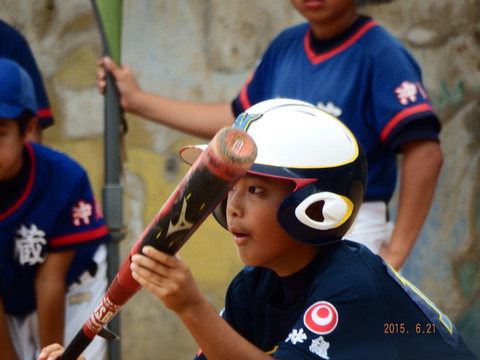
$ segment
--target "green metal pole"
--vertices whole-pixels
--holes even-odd
[[[119,266],[119,242],[125,237],[125,227],[123,217],[123,188],[121,182],[122,167],[121,138],[126,129],[126,123],[122,109],[120,108],[118,91],[111,75],[107,74],[107,86],[105,95],[104,116],[104,150],[105,182],[102,193],[105,221],[110,231],[113,240],[108,246],[108,261],[107,276],[110,284],[118,272]],[[91,0],[93,8],[100,30],[105,55],[109,56],[118,63],[120,62],[121,32],[123,0]],[[121,341],[109,341],[108,360],[121,360]],[[120,336],[121,325],[119,313],[109,323],[108,329]]]

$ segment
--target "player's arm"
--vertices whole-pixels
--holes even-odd
[[[187,264],[177,257],[171,256],[161,252],[151,247],[145,247],[143,252],[146,256],[135,254],[132,258],[132,272],[134,279],[163,302],[165,306],[176,313],[188,329],[209,360],[261,359],[272,360],[269,356],[242,337],[224,320],[201,293],[196,284]]]
[[[142,90],[137,83],[131,70],[127,65],[118,66],[108,57],[103,59],[99,62],[99,66],[103,67],[114,77],[120,96],[120,101],[122,108],[126,111],[166,126],[198,136],[203,137],[208,139],[214,136],[216,132],[225,126],[231,126],[235,119],[229,103],[198,103],[174,100],[149,93]],[[105,72],[102,69],[97,72],[97,87],[102,94],[105,90],[106,86]]]
[[[8,326],[6,315],[4,311],[3,301],[0,295],[0,338],[1,360],[19,360],[15,351],[13,344]]]
[[[443,154],[438,142],[434,140],[417,140],[410,141],[402,145],[403,160],[401,170],[401,177],[397,215],[395,221],[395,225],[390,242],[384,249],[383,247],[381,254],[385,261],[398,270],[404,263],[414,245],[428,214],[429,209],[433,199],[436,186],[443,160]]]
[[[65,317],[66,276],[75,254],[75,250],[62,252],[52,252],[48,254],[43,264],[38,269],[35,279],[35,286],[37,297],[37,307],[39,324],[40,342],[41,347],[55,343],[63,344],[64,339]]]
[[[202,301],[197,302],[194,306],[187,307],[184,311],[176,313],[186,326],[209,360],[221,359],[238,360],[246,359],[267,360],[271,360],[271,357],[249,342],[234,330],[225,320],[221,318],[216,310],[215,310],[204,297]]]

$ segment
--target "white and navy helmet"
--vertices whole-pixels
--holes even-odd
[[[366,159],[362,148],[354,136],[342,122],[329,114],[306,102],[288,99],[277,99],[260,102],[238,116],[233,126],[244,130],[252,137],[257,146],[258,154],[254,164],[248,172],[257,175],[290,180],[295,183],[295,189],[280,204],[277,214],[278,221],[285,231],[296,240],[313,245],[326,245],[340,240],[352,226],[362,202],[365,190],[367,171]],[[226,228],[225,201],[214,213],[217,220]],[[185,161],[192,163],[192,152],[182,150],[181,155]]]

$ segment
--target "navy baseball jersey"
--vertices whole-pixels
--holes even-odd
[[[346,240],[319,248],[319,253],[312,262],[299,272],[287,277],[278,277],[272,270],[258,267],[246,267],[235,277],[228,290],[223,318],[244,337],[274,358],[291,360],[310,359],[323,359],[338,360],[342,359],[369,360],[373,359],[438,360],[472,360],[476,358],[465,344],[452,323],[439,309],[414,286],[385,264],[381,259],[361,244]],[[196,359],[206,359],[201,352]]]
[[[67,286],[77,280],[92,264],[92,257],[99,245],[111,239],[108,230],[104,223],[102,213],[97,205],[85,170],[76,162],[64,154],[41,145],[31,143],[24,147],[24,165],[22,170],[9,186],[22,190],[9,198],[6,193],[2,197],[4,203],[0,208],[0,290],[6,313],[12,315],[26,315],[35,309],[35,299],[34,278],[36,269],[45,259],[48,252],[76,250],[76,254],[67,276]],[[2,191],[8,191],[8,183],[2,184]]]
[[[36,98],[38,107],[37,114],[38,123],[44,128],[53,124],[54,120],[43,81],[42,77],[30,48],[26,40],[17,30],[0,20],[0,57],[8,58],[18,63],[30,76],[34,85]]]
[[[336,38],[326,41],[321,41],[313,37],[308,24],[301,24],[285,30],[271,43],[254,72],[231,105],[236,115],[253,105],[264,100],[275,98],[291,98],[309,102],[337,117],[349,127],[364,148],[369,166],[368,181],[365,197],[367,201],[389,201],[394,191],[396,178],[396,152],[400,143],[411,140],[431,138],[437,140],[440,125],[422,83],[420,67],[404,46],[368,17],[360,17],[354,25]]]

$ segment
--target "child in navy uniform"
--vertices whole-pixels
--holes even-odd
[[[239,181],[228,195],[225,206],[218,206],[215,217],[231,234],[239,257],[246,266],[233,280],[227,292],[225,308],[220,316],[200,292],[186,262],[146,246],[142,253],[133,256],[131,268],[135,279],[158,298],[180,318],[202,349],[195,359],[274,359],[295,360],[299,359],[412,360],[474,360],[475,356],[466,346],[451,321],[421,292],[363,245],[343,239],[355,221],[365,191],[367,167],[363,149],[349,130],[337,119],[310,104],[291,100],[269,100],[255,105],[237,118],[234,126],[244,129],[254,140],[258,148],[258,157],[246,176]],[[39,360],[54,359],[64,350],[56,344],[45,348]],[[192,163],[201,147],[190,147],[180,153],[187,162]]]
[[[40,71],[33,53],[25,37],[15,28],[1,20],[0,21],[0,57],[11,59],[20,65],[29,75],[34,85],[35,95],[37,106],[36,116],[37,120],[37,130],[31,135],[30,140],[40,143],[42,143],[43,131],[54,124],[54,118],[47,92],[44,84],[42,75]]]
[[[103,216],[95,200],[86,171],[76,162],[64,154],[39,144],[27,142],[36,129],[36,120],[37,107],[33,84],[27,72],[12,60],[0,57],[0,351],[2,359],[32,360],[37,357],[41,348],[53,342],[63,343],[71,340],[78,330],[78,324],[86,321],[97,305],[106,290],[106,242],[110,240],[109,232],[103,221]],[[105,340],[98,338],[88,352],[90,360],[102,360],[106,350]]]

